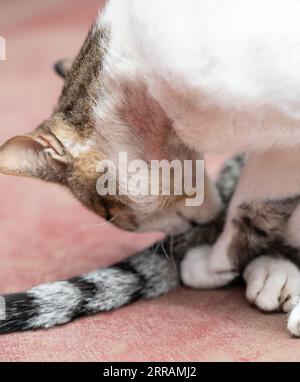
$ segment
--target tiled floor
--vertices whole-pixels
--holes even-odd
[[[224,291],[206,292],[183,290],[150,302],[140,302],[115,312],[82,319],[66,326],[50,330],[15,334],[0,337],[0,361],[16,360],[29,361],[52,360],[69,361],[120,360],[300,360],[300,342],[289,337],[285,330],[285,321],[283,315],[263,315],[246,304],[242,289],[229,289]],[[0,176],[0,293],[11,292],[24,289],[44,281],[59,279],[112,263],[153,241],[155,235],[137,235],[121,232],[108,225],[102,225],[96,217],[86,211],[65,191],[56,186],[41,183],[37,181]],[[0,62],[0,142],[12,135],[31,130],[41,121],[49,116],[57,98],[62,84],[52,71],[52,63],[60,57],[73,57],[103,0],[0,0],[0,34],[7,39],[7,62]],[[210,161],[211,166],[217,166],[217,161]]]

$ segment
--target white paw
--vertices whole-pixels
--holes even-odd
[[[289,317],[287,327],[289,331],[293,336],[300,337],[300,302],[298,297],[298,303],[293,309]],[[295,299],[295,302],[297,302],[297,299]]]
[[[181,264],[181,278],[184,284],[192,288],[203,289],[208,289],[220,287],[224,286],[231,282],[237,275],[236,273],[231,271],[231,270],[219,272],[214,270],[211,266],[210,258],[211,247],[207,246],[202,246],[191,249],[187,253],[184,259]]]
[[[287,259],[267,256],[262,256],[252,261],[245,270],[243,276],[247,285],[246,294],[248,301],[265,311],[277,311],[290,312],[295,305],[295,301],[300,295],[300,271],[292,262]]]

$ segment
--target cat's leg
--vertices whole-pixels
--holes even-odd
[[[300,162],[299,150],[290,150],[289,152],[281,151],[276,151],[253,155],[248,160],[240,179],[234,196],[230,204],[223,233],[212,247],[200,247],[189,251],[181,265],[181,271],[182,279],[185,285],[196,288],[211,288],[224,286],[234,279],[239,271],[243,270],[252,259],[268,252],[264,252],[277,234],[281,236],[286,226],[287,221],[299,202],[299,197],[289,197],[299,194],[300,186],[300,174],[299,170]],[[282,200],[287,201],[282,204]]]

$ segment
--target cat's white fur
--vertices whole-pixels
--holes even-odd
[[[151,93],[164,107],[168,115],[174,119],[176,129],[184,141],[201,151],[253,151],[273,148],[297,146],[300,142],[300,130],[298,125],[300,117],[300,28],[299,23],[300,3],[296,0],[226,0],[221,2],[217,0],[155,0],[151,2],[144,0],[110,0],[105,15],[111,26],[110,54],[107,64],[110,70],[129,77],[137,72],[147,80]]]
[[[201,152],[248,152],[249,159],[230,207],[224,232],[216,244],[209,252],[207,248],[192,251],[183,265],[183,273],[187,283],[193,286],[219,286],[229,281],[234,275],[225,254],[232,235],[231,219],[240,203],[260,198],[266,199],[288,197],[300,193],[300,22],[300,0],[155,0],[110,0],[99,23],[109,23],[111,32],[110,51],[103,68],[117,77],[134,80],[137,73],[145,82],[151,94],[159,103],[172,120],[175,131],[185,144]],[[261,271],[253,274],[253,269],[269,269],[268,273],[285,271],[289,280],[291,262],[280,260],[275,268],[274,260],[263,259],[252,264],[245,277],[248,284],[248,296],[252,296],[252,292],[261,281]],[[283,280],[282,274],[270,277],[275,287],[264,291],[257,303],[260,307],[268,310]],[[299,241],[300,208],[292,216],[289,232],[291,242]],[[293,323],[298,316],[295,311],[291,316]],[[293,333],[295,324],[288,326]]]

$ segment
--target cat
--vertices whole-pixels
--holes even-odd
[[[248,159],[227,212],[224,230],[213,246],[203,246],[189,251],[181,267],[185,284],[192,286],[218,287],[230,283],[244,268],[247,275],[245,259],[255,271],[246,279],[248,291],[254,289],[261,278],[255,276],[262,269],[274,279],[278,269],[283,269],[282,260],[271,255],[264,258],[262,241],[270,234],[256,224],[256,213],[264,210],[263,223],[269,213],[273,216],[282,215],[276,222],[276,229],[284,228],[285,242],[280,246],[292,250],[300,247],[297,231],[300,217],[297,205],[300,181],[298,148],[300,139],[298,107],[299,28],[298,17],[300,6],[298,0],[226,0],[221,3],[214,0],[152,0],[110,0],[92,28],[77,58],[67,69],[65,84],[57,105],[51,117],[29,134],[11,139],[0,148],[0,171],[6,174],[37,177],[66,186],[86,207],[122,228],[135,231],[156,230],[179,233],[188,230],[194,223],[203,224],[216,218],[222,209],[222,201],[212,181],[205,175],[205,202],[199,207],[186,207],[185,195],[128,197],[121,195],[101,197],[95,186],[99,174],[95,171],[98,161],[109,159],[116,162],[118,153],[122,150],[130,154],[130,159],[142,159],[147,162],[156,159],[196,160],[208,152],[227,151],[248,153]],[[252,239],[253,229],[260,248],[248,252],[247,240]],[[251,235],[243,234],[244,242],[239,241],[239,227],[251,230]],[[266,298],[263,305],[269,311],[269,294],[259,294]],[[287,269],[295,265],[287,257],[283,260]],[[280,204],[287,199],[288,217]],[[269,242],[274,245],[273,231]],[[289,272],[287,279],[294,279]]]
[[[180,285],[180,264],[185,254],[190,247],[202,244],[213,244],[222,230],[225,218],[225,207],[218,216],[210,222],[200,225],[196,223],[184,233],[168,236],[162,241],[119,263],[107,268],[98,269],[86,274],[63,281],[59,281],[40,285],[25,292],[2,296],[5,300],[6,314],[6,319],[0,322],[0,334],[6,334],[12,332],[31,329],[48,328],[66,323],[78,317],[116,309],[140,299],[151,299],[167,293]],[[232,195],[244,161],[241,155],[226,162],[217,179],[216,187],[226,207]]]

